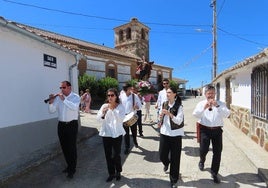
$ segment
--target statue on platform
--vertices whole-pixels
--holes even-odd
[[[152,68],[152,64],[154,64],[154,61],[150,62],[148,62],[145,60],[145,56],[143,56],[141,61],[137,61],[137,64],[136,77],[138,80],[149,81],[150,76]]]

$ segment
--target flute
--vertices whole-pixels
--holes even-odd
[[[45,103],[48,103],[50,101],[48,100],[54,99],[58,96],[60,95],[58,94],[55,95],[44,100]]]

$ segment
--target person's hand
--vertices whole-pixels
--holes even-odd
[[[55,98],[56,98],[56,95],[54,94],[50,94],[49,97],[49,104],[52,104],[53,103]]]
[[[212,106],[210,101],[209,99],[205,105],[204,110],[208,109],[206,108],[211,108]]]
[[[107,106],[103,108],[102,113],[105,114],[106,114],[109,108],[108,104]]]
[[[169,111],[165,109],[162,109],[162,114],[167,115],[169,114]]]
[[[218,104],[216,100],[212,100],[211,103],[211,105],[216,106],[218,106]]]
[[[63,94],[61,93],[58,94],[58,95],[61,100],[63,101],[65,98]]]

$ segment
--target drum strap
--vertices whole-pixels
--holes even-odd
[[[133,104],[133,108],[134,110],[135,100],[135,96],[132,92],[132,98]]]

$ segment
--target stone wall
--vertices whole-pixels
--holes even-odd
[[[268,122],[262,119],[261,119],[251,116],[250,110],[242,107],[231,105],[231,110],[230,121],[246,135],[250,138],[261,147],[268,152]]]

